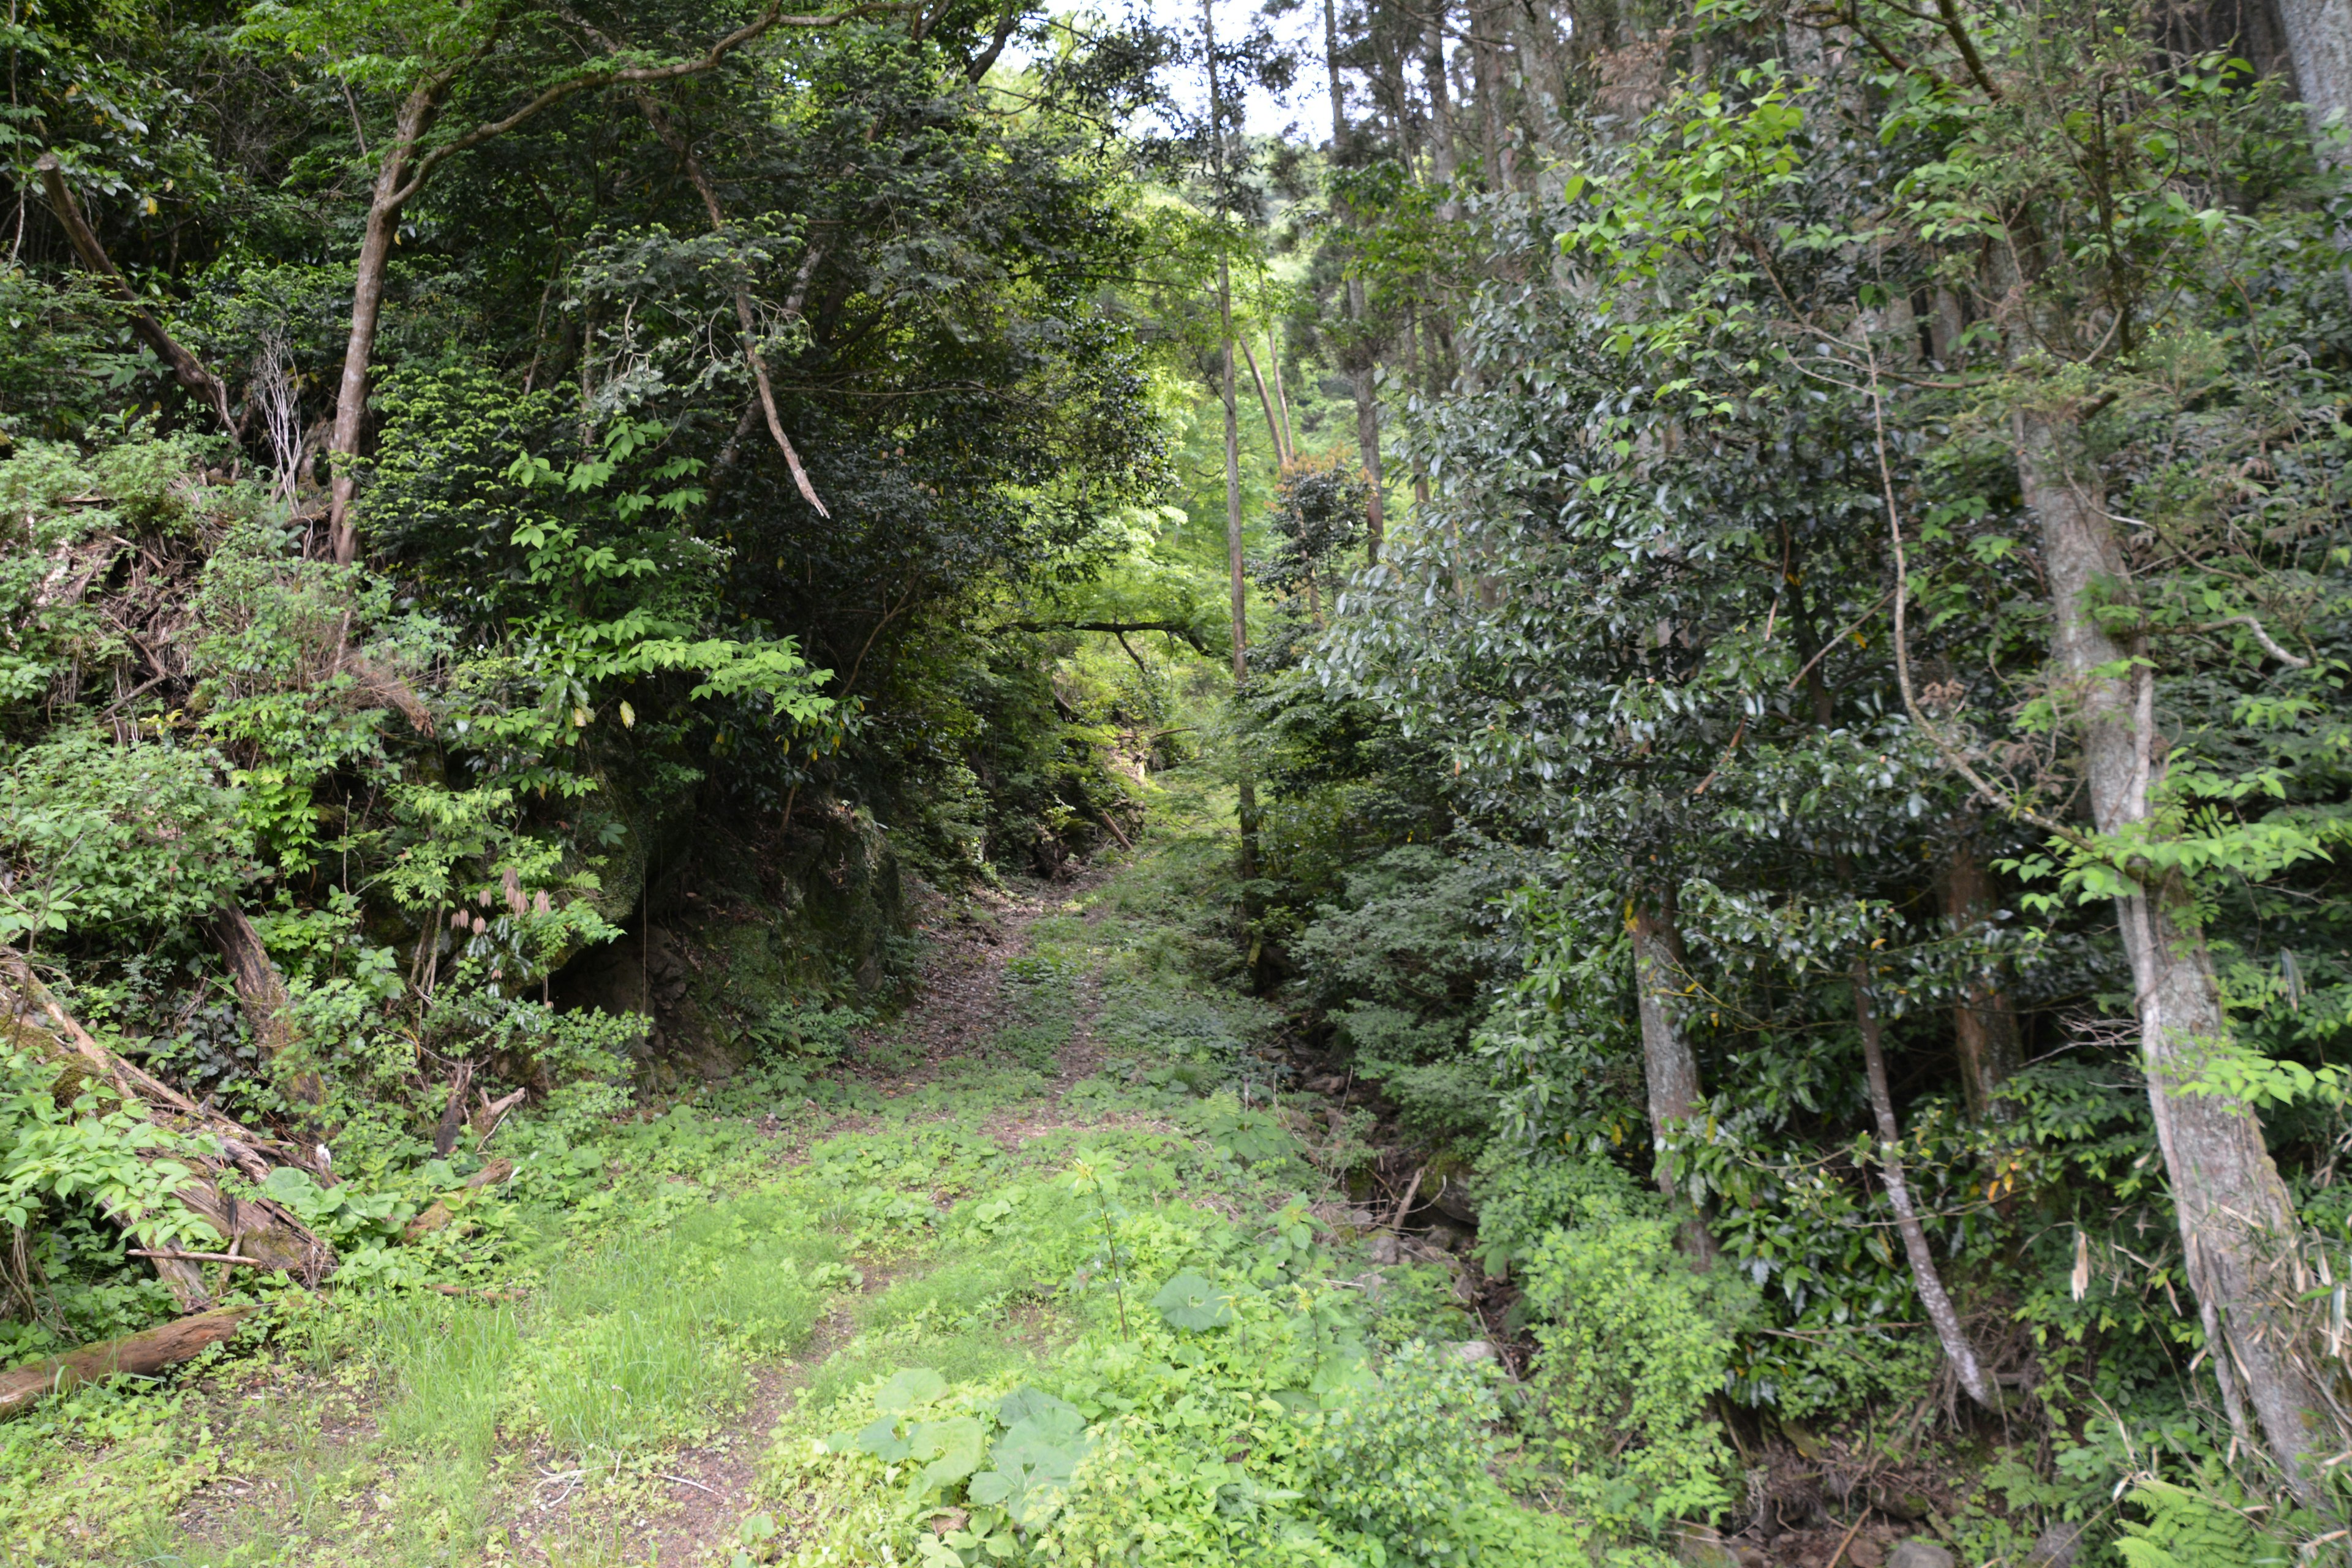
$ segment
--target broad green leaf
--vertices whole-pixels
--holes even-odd
[[[947,1391],[947,1382],[933,1369],[920,1367],[902,1370],[893,1375],[877,1393],[875,1402],[877,1410],[896,1414],[938,1398]]]
[[[1229,1296],[1199,1273],[1187,1269],[1171,1279],[1154,1299],[1153,1305],[1173,1327],[1198,1331],[1218,1327],[1234,1321]]]

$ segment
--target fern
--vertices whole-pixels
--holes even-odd
[[[2123,1536],[2114,1544],[2128,1568],[2282,1568],[2291,1561],[2289,1551],[2256,1528],[2227,1498],[2151,1479],[2133,1488],[2127,1500],[2147,1514],[2145,1521],[2123,1522]]]

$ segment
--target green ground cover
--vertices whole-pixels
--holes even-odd
[[[0,1430],[0,1536],[12,1562],[257,1568],[289,1563],[1166,1562],[1207,1563],[1584,1563],[1587,1530],[1529,1502],[1541,1480],[1508,1415],[1517,1390],[1455,1348],[1481,1331],[1433,1264],[1370,1268],[1314,1127],[1268,1094],[1271,1011],[1227,986],[1213,802],[1180,794],[1163,803],[1163,831],[1140,859],[1014,922],[989,1026],[941,1061],[919,1057],[924,998],[835,1064],[782,1055],[736,1079],[656,1108],[556,1104],[499,1135],[515,1175],[453,1200],[456,1219],[351,1284],[278,1295],[262,1328],[165,1384],[85,1387]],[[427,1183],[453,1188],[482,1163],[462,1153]]]

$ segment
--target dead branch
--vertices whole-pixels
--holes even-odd
[[[449,1097],[433,1141],[436,1156],[446,1158],[455,1148],[459,1129],[464,1125],[467,1091],[470,1085],[473,1070],[471,1060],[459,1061],[452,1080]]]
[[[454,1217],[454,1212],[446,1199],[437,1199],[404,1228],[404,1241],[413,1241],[445,1227]],[[462,1184],[460,1191],[474,1191],[504,1182],[514,1173],[515,1165],[511,1160],[500,1159],[489,1163]]]
[[[289,996],[283,980],[249,921],[236,905],[227,902],[205,924],[229,969],[243,1010],[264,1058],[276,1064],[299,1044],[289,1010]],[[304,1072],[289,1076],[284,1085],[290,1098],[313,1108],[325,1102],[325,1086],[317,1072]]]
[[[1131,632],[1161,632],[1183,641],[1199,652],[1205,654],[1209,652],[1202,635],[1188,623],[1174,621],[1045,621],[1024,620],[1004,623],[1003,628],[1040,634],[1062,631],[1086,631],[1108,633],[1118,636]]]
[[[266,1178],[274,1163],[318,1173],[299,1151],[197,1106],[96,1041],[58,1002],[16,950],[0,945],[0,1038],[59,1072],[54,1092],[68,1100],[87,1083],[101,1084],[126,1107],[180,1137],[171,1145],[139,1150],[140,1160],[187,1173],[173,1197],[242,1256],[315,1285],[336,1266],[333,1249],[284,1206],[267,1197],[233,1195],[222,1184],[231,1174],[254,1182]],[[184,1297],[190,1282],[180,1267],[159,1267],[159,1273]],[[135,1223],[117,1219],[137,1242],[146,1243]]]

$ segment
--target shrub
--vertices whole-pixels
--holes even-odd
[[[239,816],[236,794],[219,783],[224,764],[214,752],[157,742],[121,747],[96,730],[76,728],[24,751],[0,780],[0,861],[11,874],[0,893],[0,941],[43,931],[157,931],[201,919],[219,908],[246,878],[254,855],[254,840]]]
[[[1676,1226],[1661,1201],[1612,1165],[1581,1161],[1540,1167],[1490,1160],[1488,1199],[1483,1213],[1490,1256],[1522,1251],[1527,1308],[1539,1321],[1534,1332],[1541,1348],[1531,1378],[1539,1401],[1535,1427],[1565,1472],[1569,1497],[1593,1521],[1614,1531],[1658,1530],[1673,1518],[1717,1515],[1733,1500],[1725,1479],[1730,1456],[1707,1405],[1725,1387],[1734,1348],[1732,1327],[1753,1306],[1753,1293],[1727,1268],[1697,1273],[1675,1247]]]

